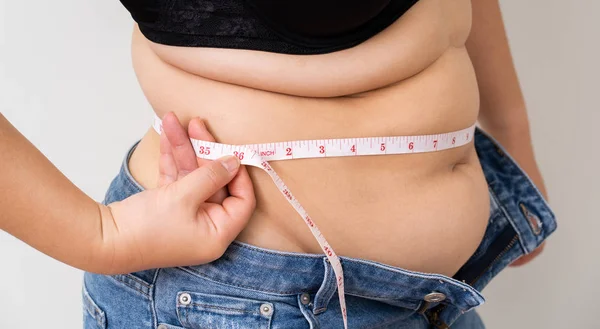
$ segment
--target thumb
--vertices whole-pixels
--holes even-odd
[[[209,162],[175,182],[173,184],[178,193],[180,201],[198,206],[203,203],[213,195],[220,189],[229,183],[236,175],[240,167],[240,162],[238,158],[234,156],[226,156],[213,161]]]

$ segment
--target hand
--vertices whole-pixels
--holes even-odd
[[[209,262],[219,258],[247,223],[255,207],[255,199],[250,178],[245,168],[241,167],[238,158],[231,156],[214,161],[196,161],[196,157],[186,132],[173,114],[167,114],[163,119],[163,133],[161,137],[161,149],[159,183],[159,188],[144,191],[119,202],[113,203],[103,209],[102,231],[103,235],[103,247],[100,252],[106,264],[106,274],[125,273],[151,268],[193,265]],[[191,120],[190,125],[190,132],[196,138],[213,139],[200,120]],[[228,184],[228,192],[223,188]]]

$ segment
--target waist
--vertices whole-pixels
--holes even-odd
[[[487,188],[473,145],[469,145],[434,153],[345,158],[307,159],[271,163],[340,255],[373,260],[400,267],[426,272],[453,274],[472,253],[479,243],[488,219]],[[266,248],[285,251],[318,253],[320,249],[313,237],[264,172],[255,168],[249,168],[254,184],[257,197],[257,208],[248,226],[239,236],[238,240]],[[149,132],[139,145],[130,163],[134,177],[145,187],[153,187],[157,164],[158,142],[154,132]],[[432,245],[430,241],[445,241],[444,244]],[[357,135],[350,128],[346,136]]]
[[[294,193],[339,255],[367,259],[418,271],[452,274],[466,261],[479,244],[488,219],[487,187],[472,143],[465,146],[441,152],[375,157],[308,159],[272,163],[273,167]],[[248,144],[313,139],[434,134],[459,130],[468,127],[476,121],[479,106],[476,80],[465,48],[448,48],[435,62],[415,76],[400,80],[385,87],[339,97],[300,97],[250,88],[221,82],[191,74],[163,62],[150,51],[138,49],[134,61],[140,82],[148,99],[159,116],[173,110],[184,123],[196,116],[203,118],[217,142],[229,144]],[[281,195],[267,175],[257,168],[249,168],[254,183],[258,206],[248,226],[237,240],[266,248],[285,251],[319,253],[320,248],[302,221]],[[130,161],[131,173],[145,187],[155,187],[159,151],[158,135],[150,130],[139,144]]]
[[[272,167],[286,183],[339,255],[371,260],[416,271],[452,275],[471,255],[479,243],[488,221],[488,206],[487,186],[472,144],[447,151],[447,155],[420,154],[376,156],[364,156],[349,158],[305,159],[271,163]],[[320,248],[302,220],[282,196],[268,176],[258,168],[248,167],[257,197],[257,207],[248,225],[236,239],[263,248],[292,252],[321,253]],[[158,161],[154,157],[158,150],[151,132],[139,145],[129,163],[133,176],[145,187],[152,187]]]

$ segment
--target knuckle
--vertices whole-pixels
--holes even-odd
[[[183,141],[179,141],[179,140],[173,145],[171,145],[172,148],[177,151],[187,151],[188,144],[187,143],[186,144],[187,140],[185,142]]]

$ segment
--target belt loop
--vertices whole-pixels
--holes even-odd
[[[316,315],[321,313],[327,310],[327,306],[335,293],[337,288],[334,271],[326,257],[324,257],[323,260],[324,266],[324,270],[323,281],[321,286],[315,296],[314,300],[313,313]]]

